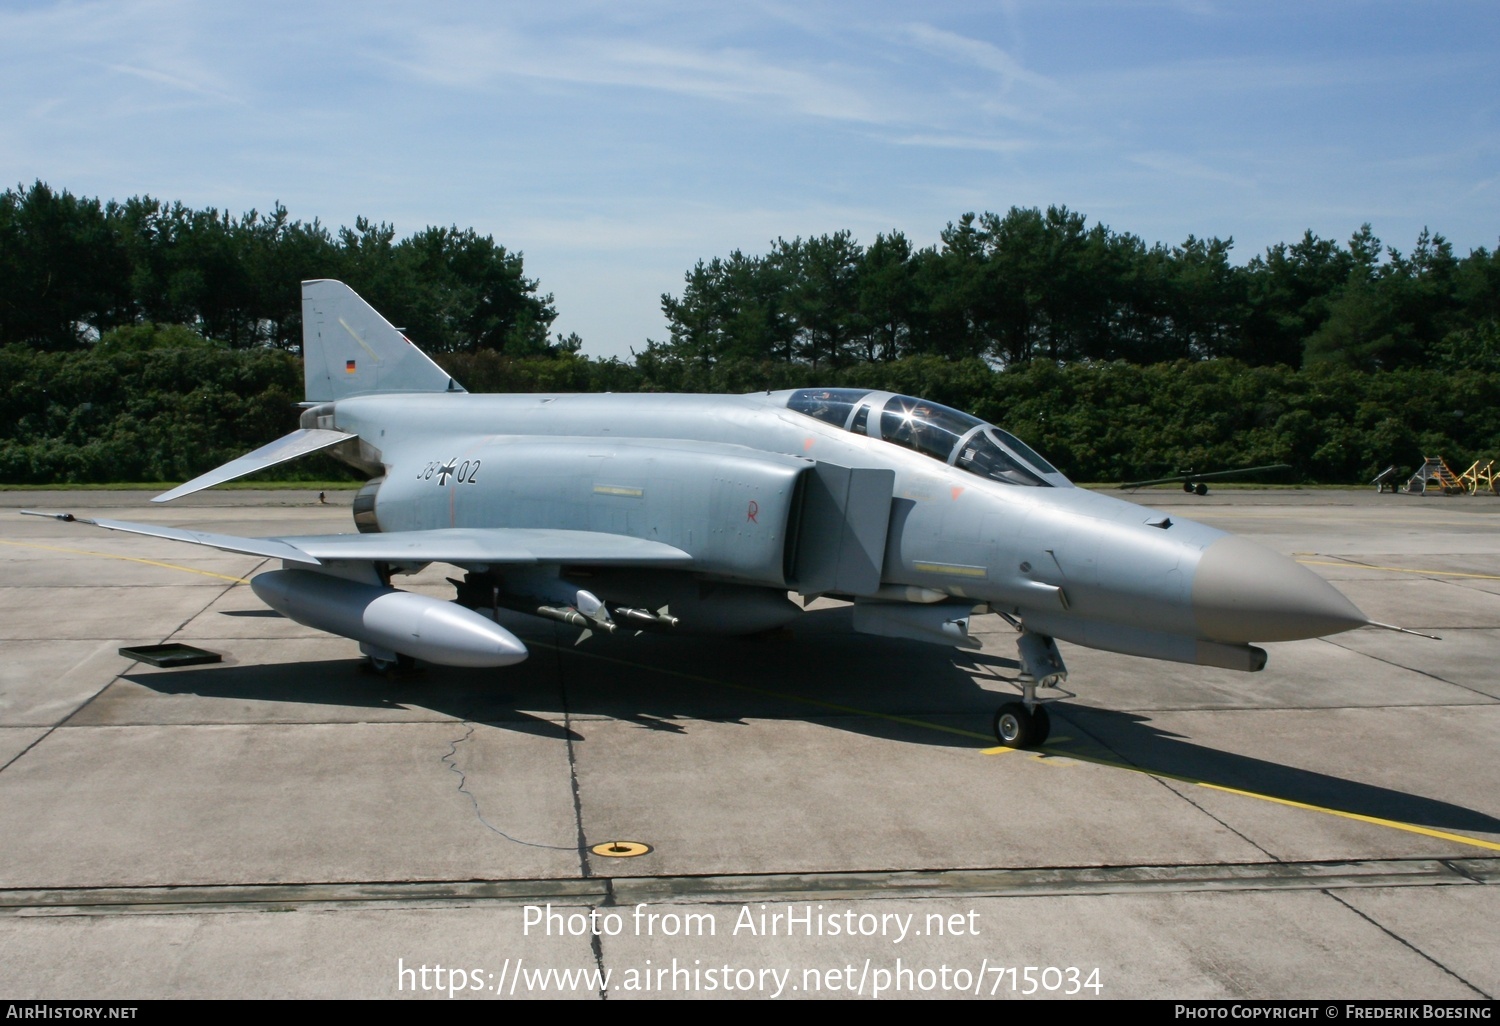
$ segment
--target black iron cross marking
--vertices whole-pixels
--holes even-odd
[[[445,486],[448,477],[456,474],[456,458],[450,460],[447,464],[441,467],[438,472],[440,486]]]

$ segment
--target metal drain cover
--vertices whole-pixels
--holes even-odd
[[[161,668],[168,668],[222,662],[222,655],[180,643],[123,647],[118,650],[120,655]]]

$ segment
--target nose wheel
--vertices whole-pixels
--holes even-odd
[[[1038,746],[1045,742],[1050,732],[1050,716],[1045,706],[1039,705],[1029,711],[1022,702],[1007,702],[1000,706],[994,717],[994,733],[1002,745],[1013,748],[1024,748]]]

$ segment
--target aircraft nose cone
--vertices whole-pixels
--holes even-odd
[[[1371,622],[1350,600],[1315,573],[1285,557],[1246,539],[1231,536],[1219,539],[1204,550],[1194,574],[1191,596],[1193,612],[1202,638],[1235,643],[1287,641],[1314,638],[1349,630]]]

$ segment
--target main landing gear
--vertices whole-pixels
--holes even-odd
[[[1050,716],[1044,704],[1070,695],[1064,693],[1039,699],[1037,692],[1038,687],[1057,689],[1068,675],[1053,638],[1023,630],[1017,642],[1021,673],[1016,683],[1022,692],[1022,700],[1003,703],[996,712],[993,723],[994,734],[1001,745],[1013,748],[1028,748],[1043,745],[1050,734]]]

